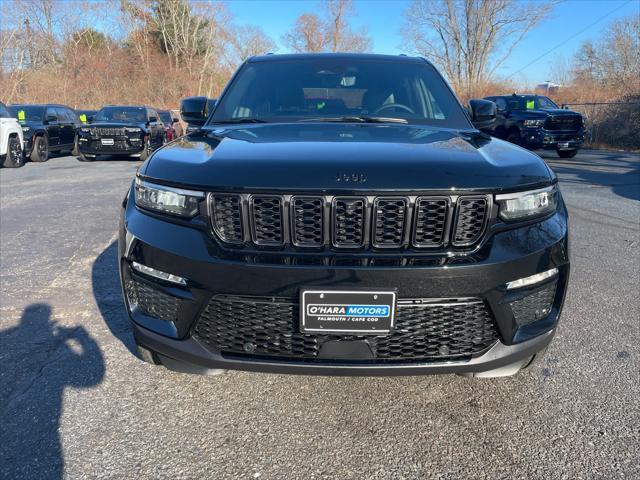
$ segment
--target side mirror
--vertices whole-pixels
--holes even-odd
[[[92,123],[94,119],[94,116],[88,116],[87,115],[86,120],[87,118],[86,123]]]
[[[57,122],[57,116],[55,115],[47,115],[45,120],[47,124],[48,123]]]
[[[152,116],[150,117],[149,118],[148,123],[153,123],[158,121],[157,117],[153,116]]]
[[[178,117],[172,117],[172,123],[179,123],[179,121],[180,121]]]
[[[190,125],[201,126],[205,124],[210,112],[208,103],[209,99],[204,96],[186,97],[181,101],[180,112],[182,119]]]
[[[497,107],[495,103],[489,100],[475,99],[469,100],[469,106],[472,122],[475,127],[480,130],[490,128],[496,123]]]

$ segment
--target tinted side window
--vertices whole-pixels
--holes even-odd
[[[12,118],[12,116],[5,106],[4,104],[0,104],[0,118]]]
[[[56,112],[58,119],[59,122],[63,122],[66,123],[70,121],[70,119],[67,114],[66,109],[58,107],[57,106],[56,111]]]
[[[498,109],[501,110],[506,110],[507,108],[507,102],[502,98],[501,98],[494,99]]]
[[[59,121],[58,116],[55,108],[51,107],[49,107],[46,109],[45,120],[49,118],[50,117],[55,117]]]

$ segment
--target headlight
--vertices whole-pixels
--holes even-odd
[[[132,133],[139,133],[143,130],[141,128],[135,127],[125,127],[125,132]]]
[[[80,130],[81,132],[86,133],[90,133],[91,131],[91,129],[87,127],[81,127]]]
[[[205,197],[203,192],[178,189],[145,182],[136,178],[135,189],[135,201],[137,206],[151,210],[187,218],[191,218],[197,214],[199,202]]]
[[[519,220],[546,215],[555,211],[557,203],[557,191],[555,186],[532,191],[496,195],[496,201],[499,206],[499,214],[501,218],[507,221]]]
[[[23,126],[21,127],[23,132],[29,132],[31,129],[31,127],[27,126]]]
[[[545,121],[544,119],[532,119],[528,120],[524,120],[524,124],[526,127],[530,127],[543,126]]]

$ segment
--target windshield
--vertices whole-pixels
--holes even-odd
[[[532,95],[528,96],[519,96],[507,98],[507,102],[509,106],[509,110],[516,110],[557,109],[558,107],[549,98],[542,96],[535,96]]]
[[[33,106],[17,105],[13,105],[8,107],[12,115],[20,122],[41,122],[43,118],[44,112],[44,106]]]
[[[385,117],[405,120],[409,123],[423,124],[454,128],[471,128],[468,119],[445,82],[432,66],[425,62],[392,61],[371,59],[311,57],[307,59],[279,60],[245,63],[219,102],[209,123],[247,119],[278,122],[347,117]]]
[[[122,122],[128,122],[143,123],[147,121],[146,109],[142,107],[103,107],[96,115],[94,119],[95,122],[105,121]]]
[[[159,111],[158,114],[160,119],[165,125],[169,125],[170,126],[173,122],[172,123],[172,118],[170,112],[166,111]]]

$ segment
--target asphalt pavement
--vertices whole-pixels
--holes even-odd
[[[117,279],[115,244],[119,206],[140,162],[121,158],[82,163],[71,157],[52,158],[47,163],[0,171],[0,479],[202,478],[297,479],[440,478],[543,479],[640,478],[640,154],[586,151],[571,159],[558,159],[554,153],[542,155],[559,176],[571,217],[572,273],[568,296],[558,332],[542,366],[508,379],[471,379],[454,376],[359,378],[306,377],[235,372],[213,377],[184,375],[146,364],[134,355],[132,338]]]

